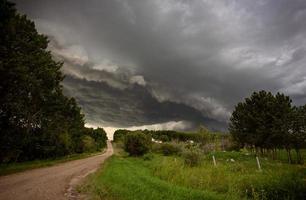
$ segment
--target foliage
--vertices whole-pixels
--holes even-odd
[[[166,130],[157,130],[159,131],[151,130],[139,130],[133,131],[122,129],[115,131],[114,136],[114,142],[119,143],[125,139],[126,135],[135,132],[141,132],[146,135],[153,138],[153,143],[152,148],[153,152],[157,152],[162,153],[165,155],[179,154],[183,150],[184,146],[188,145],[199,144],[202,150],[207,153],[213,150],[240,149],[234,145],[231,138],[231,135],[225,133],[217,132],[212,132],[203,126],[201,126],[198,132],[182,132]]]
[[[184,152],[183,155],[184,160],[185,164],[191,167],[198,166],[200,164],[201,160],[201,155],[199,151],[193,150],[188,150]]]
[[[244,152],[221,152],[219,151],[214,153],[217,160],[217,166],[215,167],[210,156],[202,157],[201,164],[195,167],[190,167],[185,164],[184,158],[173,156],[163,156],[156,154],[148,159],[129,157],[125,157],[118,155],[112,157],[96,175],[92,176],[87,183],[82,189],[83,192],[87,192],[94,197],[98,199],[150,199],[154,200],[165,199],[249,199],[305,199],[306,184],[303,180],[306,176],[305,166],[290,165],[270,160],[261,159],[263,169],[262,173],[258,171],[254,155],[248,154]],[[228,161],[231,159],[235,160],[235,162]]]
[[[170,130],[137,130],[153,138],[154,140],[168,143],[171,142],[193,142],[202,144],[202,148],[207,150],[207,152],[213,150],[218,150],[216,149],[224,150],[231,147],[231,137],[230,135],[226,133],[216,132],[212,132],[202,126],[198,132],[182,132]],[[116,142],[123,141],[126,134],[133,132],[133,131],[122,129],[115,131],[114,136],[114,141]]]
[[[158,131],[152,130],[138,130],[136,131],[140,131],[147,135],[151,136],[154,139],[159,141],[166,142],[177,140],[178,141],[189,141],[187,140],[199,141],[200,137],[198,133],[190,133],[180,132],[169,130],[156,130]],[[131,131],[123,129],[118,129],[120,130],[116,130],[114,134],[114,141],[116,142],[123,139],[125,135],[134,131]]]
[[[302,106],[293,108],[291,123],[291,130],[289,133],[289,137],[286,139],[289,139],[290,143],[295,150],[296,150],[298,163],[303,163],[303,160],[300,151],[300,149],[306,147],[306,105]]]
[[[162,153],[167,156],[170,155],[179,155],[177,154],[181,153],[182,149],[179,144],[175,143],[165,143],[161,144],[160,148]]]
[[[94,140],[94,146],[95,146],[94,150],[98,151],[105,147],[106,147],[107,135],[103,128],[99,128],[99,127],[95,129],[91,128],[84,128],[84,134],[89,136],[90,137]]]
[[[154,154],[150,153],[146,153],[143,157],[143,160],[152,160],[154,158]]]
[[[159,140],[164,142],[175,141],[187,141],[191,140],[194,141],[198,141],[200,140],[200,136],[198,133],[186,132],[181,132],[170,130],[157,130],[159,131],[150,130],[152,131],[146,130],[143,131],[148,133],[146,134],[150,134],[155,140]]]
[[[254,156],[238,152],[216,152],[215,156],[217,161],[217,166],[214,166],[210,155],[208,156],[201,161],[201,164],[196,167],[187,167],[184,158],[176,157],[156,157],[147,166],[152,170],[154,175],[174,185],[195,189],[212,191],[227,196],[223,199],[304,199],[306,196],[306,184],[303,180],[306,176],[305,167],[301,168],[297,166],[285,164],[269,160],[261,159],[263,170],[261,173],[257,169],[256,161]],[[230,161],[231,158],[234,162]]]
[[[85,133],[84,124],[84,117],[75,99],[64,96],[61,84],[60,84],[64,77],[60,70],[62,66],[62,63],[54,61],[51,54],[47,49],[48,43],[48,37],[38,33],[33,22],[27,19],[26,15],[21,15],[17,13],[13,3],[2,0],[0,2],[0,92],[1,96],[0,101],[0,162],[7,162],[24,161],[38,159],[52,158],[73,153],[80,153],[84,151],[84,137]],[[105,138],[98,139],[93,135],[94,141],[99,143],[99,147],[103,147]],[[87,142],[91,139],[86,138]]]
[[[95,151],[95,142],[93,138],[87,135],[86,135],[82,137],[82,141],[83,151],[87,152],[91,152]]]
[[[123,129],[119,129],[115,131],[113,137],[113,141],[115,142],[124,141],[124,139],[125,135],[129,133],[130,131],[131,133],[131,131]]]
[[[262,153],[266,149],[276,152],[276,149],[286,149],[288,153],[288,162],[292,162],[290,150],[294,148],[298,154],[300,149],[305,146],[306,142],[305,138],[306,138],[306,111],[305,107],[295,108],[291,106],[291,100],[289,97],[279,93],[273,95],[269,92],[263,91],[258,92],[254,92],[250,98],[246,98],[244,102],[240,102],[235,108],[230,120],[230,132],[234,140],[243,147],[244,146],[254,147],[256,150],[260,149]],[[298,162],[302,163],[301,156],[299,156]]]
[[[151,138],[143,133],[138,131],[134,132],[132,132],[128,134],[125,136],[124,145],[124,149],[132,156],[141,156],[148,152],[150,150],[151,144]]]

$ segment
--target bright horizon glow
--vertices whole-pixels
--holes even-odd
[[[87,123],[85,126],[91,128],[95,128],[100,127],[104,129],[107,134],[107,136],[109,140],[113,140],[113,135],[116,130],[121,129],[133,130],[137,130],[141,129],[142,130],[146,129],[151,130],[174,130],[187,128],[185,127],[188,126],[188,122],[184,121],[172,121],[168,122],[155,124],[138,126],[124,127],[115,127],[107,126],[92,124]]]

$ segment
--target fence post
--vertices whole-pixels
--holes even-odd
[[[259,171],[263,171],[262,170],[258,156],[256,156],[257,165],[259,170]]]
[[[214,166],[216,166],[216,162],[214,154],[212,157],[213,159]]]

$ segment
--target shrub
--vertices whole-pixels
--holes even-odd
[[[162,144],[160,148],[161,148],[161,152],[165,155],[167,156],[170,155],[174,155],[178,154],[182,151],[179,145],[178,144],[170,143],[166,143]]]
[[[62,156],[70,153],[71,148],[72,144],[72,140],[70,135],[66,132],[65,132],[61,134],[60,134],[57,139],[56,144],[57,142],[57,155],[58,155]]]
[[[306,185],[302,178],[300,178],[300,174],[295,172],[290,172],[286,174],[282,174],[282,176],[269,177],[268,181],[267,178],[263,178],[257,179],[251,184],[249,184],[248,188],[246,188],[248,198],[255,199],[256,197],[259,199],[267,199],[271,200],[286,199],[305,199],[306,197]]]
[[[155,156],[151,153],[148,153],[143,156],[143,160],[148,161],[153,159],[154,157]]]
[[[95,129],[91,128],[89,128],[85,127],[83,130],[83,134],[93,139],[94,141],[94,146],[95,146],[94,150],[98,151],[105,147],[106,147],[107,135],[103,128],[99,128],[99,127]],[[84,146],[84,140],[81,145],[83,149],[79,152],[88,151],[83,148]],[[90,143],[89,139],[87,137],[87,143]],[[91,152],[94,149],[90,149]]]
[[[124,145],[124,149],[132,156],[141,156],[148,152],[150,150],[151,144],[151,138],[143,133],[138,131],[136,131],[134,132],[129,133],[125,136]]]
[[[193,167],[199,165],[201,161],[201,156],[200,152],[196,151],[186,151],[183,155],[185,164],[191,167]]]
[[[114,133],[113,137],[113,141],[116,142],[123,141],[126,135],[131,132],[131,131],[123,129],[118,129],[120,130],[116,130]]]
[[[106,142],[108,138],[107,139],[107,135],[103,128],[99,128],[98,126],[98,128],[93,130],[92,134],[90,136],[94,139],[96,146],[96,150],[101,150],[102,148],[106,147],[107,143],[108,142]]]
[[[91,152],[95,151],[96,147],[94,139],[92,137],[85,135],[82,139],[83,147],[83,151],[86,152]]]
[[[166,135],[162,135],[158,138],[163,142],[169,142],[171,140],[170,137],[169,137]]]

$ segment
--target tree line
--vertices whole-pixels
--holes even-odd
[[[200,134],[196,133],[192,133],[180,132],[172,130],[150,130],[144,129],[146,130],[137,130],[151,137],[156,140],[164,142],[168,142],[173,140],[184,141],[192,140],[193,141],[200,141]],[[123,139],[125,135],[132,132],[137,132],[124,129],[119,129],[114,132],[114,136],[113,137],[114,141],[118,141]]]
[[[33,22],[24,15],[17,13],[14,4],[5,0],[0,0],[0,112],[0,162],[22,161],[54,157],[75,153],[90,151],[104,147],[107,139],[105,131],[101,128],[95,129],[84,128],[84,116],[81,111],[74,98],[67,97],[63,93],[63,89],[61,83],[64,77],[60,70],[63,63],[53,60],[51,53],[47,50],[48,42],[48,38],[44,35],[38,33]]]
[[[244,101],[237,104],[230,119],[229,130],[234,140],[242,147],[248,147],[253,149],[258,153],[264,154],[266,151],[272,154],[273,158],[276,158],[278,149],[286,149],[289,164],[293,162],[291,152],[294,149],[296,153],[298,163],[302,163],[303,161],[301,154],[301,149],[306,147],[306,105],[297,107],[292,105],[292,101],[289,96],[285,96],[284,94],[278,93],[274,95],[270,92],[263,91],[255,92],[249,97],[244,100]]]
[[[193,142],[199,144],[204,151],[220,150],[231,149],[236,148],[231,145],[231,137],[228,133],[216,132],[209,131],[206,127],[200,126],[198,131],[190,132],[185,132],[170,130],[137,130],[133,131],[124,129],[119,129],[114,132],[113,138],[114,142],[124,141],[127,134],[135,132],[140,132],[148,136],[156,141],[165,142],[174,142],[172,141],[181,142]]]

